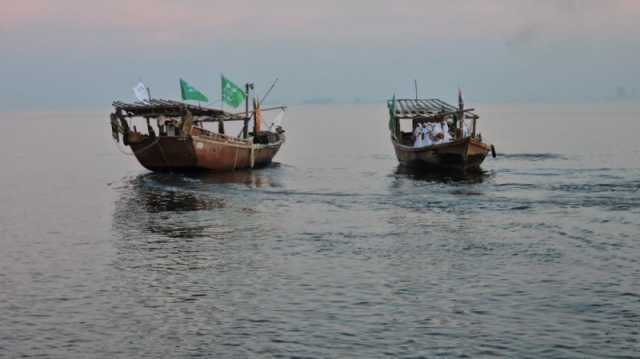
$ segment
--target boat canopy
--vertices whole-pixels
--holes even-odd
[[[137,117],[156,118],[161,116],[170,117],[182,117],[188,112],[197,117],[205,116],[215,120],[221,119],[225,121],[232,120],[243,120],[245,117],[235,114],[229,113],[219,109],[214,109],[172,100],[153,99],[148,102],[142,102],[126,103],[118,101],[113,102],[114,109],[120,113],[122,117]]]
[[[411,119],[416,118],[427,119],[435,117],[440,117],[444,115],[449,115],[459,113],[459,109],[439,99],[395,99],[395,104],[393,100],[389,100],[387,104],[390,109],[394,108],[394,114],[396,118],[400,118]],[[477,115],[468,113],[474,109],[465,109],[466,117],[471,118],[477,117]]]

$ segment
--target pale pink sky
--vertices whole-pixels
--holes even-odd
[[[413,42],[445,37],[452,40],[502,39],[513,36],[531,40],[531,36],[549,39],[586,39],[590,40],[635,39],[639,34],[637,22],[640,15],[640,0],[564,0],[548,1],[530,0],[516,1],[512,0],[386,1],[373,0],[351,1],[346,0],[300,1],[290,0],[260,1],[238,0],[230,1],[208,0],[175,1],[161,0],[113,0],[104,2],[76,0],[0,0],[0,24],[4,35],[30,38],[37,36],[37,31],[42,31],[64,44],[75,43],[78,33],[89,32],[102,39],[122,42],[134,39],[162,46],[206,40],[235,40],[260,39],[267,41],[299,41],[348,43],[354,41]]]
[[[441,91],[454,94],[457,85],[464,85],[470,98],[492,101],[562,98],[575,99],[609,96],[622,86],[631,91],[640,83],[640,25],[640,0],[331,0],[315,1],[293,0],[185,0],[181,1],[159,0],[0,0],[0,51],[4,60],[0,64],[0,106],[21,108],[35,103],[57,105],[79,102],[77,96],[84,96],[82,103],[107,104],[112,98],[130,96],[130,85],[139,78],[145,78],[159,96],[175,97],[177,77],[185,77],[204,89],[215,99],[220,72],[239,81],[267,82],[276,77],[282,78],[277,95],[289,101],[321,97],[378,99],[395,92],[402,93],[415,78],[422,81],[425,92],[434,95]],[[96,88],[86,92],[86,80]]]

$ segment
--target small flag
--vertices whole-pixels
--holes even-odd
[[[458,99],[459,109],[464,109],[464,104],[462,95],[462,91],[459,87],[458,89]]]
[[[222,95],[224,103],[236,108],[243,102],[246,96],[245,92],[239,87],[229,80],[222,75],[221,77]]]
[[[194,100],[199,101],[208,102],[208,98],[202,93],[182,79],[180,79],[180,84],[182,100]]]
[[[150,98],[148,90],[144,83],[140,82],[135,86],[133,87],[133,91],[136,98],[140,101],[145,102],[149,102]]]

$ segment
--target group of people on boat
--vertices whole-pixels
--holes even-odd
[[[443,121],[444,122],[426,123],[418,123],[414,131],[414,136],[415,140],[414,145],[416,147],[422,147],[451,142],[452,139],[447,122]]]
[[[447,143],[451,142],[454,138],[451,133],[448,122],[444,120],[440,122],[418,123],[413,133],[414,137],[414,147],[422,147]],[[469,137],[469,128],[465,125],[463,128],[463,137]]]

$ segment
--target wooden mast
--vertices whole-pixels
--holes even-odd
[[[243,136],[245,139],[248,138],[248,132],[249,112],[249,94],[251,89],[253,89],[253,84],[251,83],[246,83],[245,86],[245,116],[243,130]]]
[[[459,109],[458,116],[458,123],[459,129],[460,139],[464,138],[464,115],[465,117],[464,110],[464,103],[463,101],[461,89],[459,87],[458,96],[458,104],[459,106],[458,111]]]
[[[223,79],[224,77],[221,73],[221,111],[224,112],[224,83]],[[225,134],[224,120],[222,118],[218,119],[218,133],[221,134]]]

